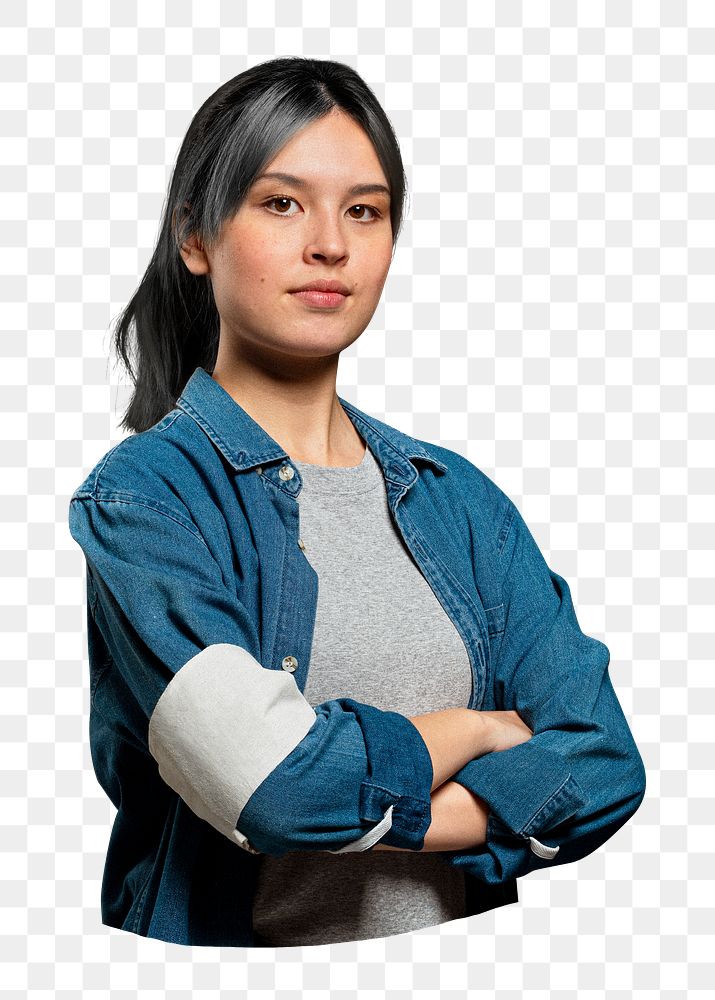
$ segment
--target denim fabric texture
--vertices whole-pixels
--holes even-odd
[[[178,944],[256,946],[250,915],[259,853],[278,855],[297,850],[337,851],[360,840],[390,813],[391,824],[381,842],[419,851],[431,821],[430,791],[433,775],[430,755],[416,727],[404,716],[341,697],[314,707],[316,722],[252,793],[235,822],[249,851],[198,815],[163,778],[149,747],[149,724],[158,701],[178,672],[206,647],[227,643],[246,651],[266,670],[288,672],[302,693],[309,670],[318,581],[299,544],[298,494],[302,477],[290,457],[203,368],[196,368],[173,410],[146,432],[131,435],[106,453],[70,498],[69,527],[86,560],[91,755],[97,779],[117,810],[106,856],[101,903],[104,924]],[[469,915],[517,900],[516,880],[536,869],[576,861],[597,849],[633,815],[645,795],[644,765],[608,675],[609,649],[580,630],[567,581],[549,568],[516,506],[481,470],[455,451],[412,437],[339,400],[381,466],[395,526],[464,642],[472,668],[471,709],[516,709],[535,734],[527,743],[471,761],[453,777],[489,804],[486,844],[472,850],[443,852],[444,863],[461,867],[467,879]],[[196,732],[196,760],[211,730]],[[415,662],[415,672],[430,670],[430,663]],[[193,733],[189,704],[184,725]]]

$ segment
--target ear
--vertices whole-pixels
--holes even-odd
[[[208,274],[210,270],[209,261],[206,252],[196,234],[191,234],[182,244],[180,248],[180,254],[186,265],[193,275],[198,275]]]
[[[208,257],[202,243],[195,233],[191,233],[183,242],[179,249],[181,256],[189,270],[196,275],[208,274],[210,270]],[[183,209],[185,215],[191,215],[191,210],[189,204],[185,203]],[[172,218],[172,222],[175,226],[176,216],[176,209]]]

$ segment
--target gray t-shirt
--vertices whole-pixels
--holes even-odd
[[[320,466],[291,459],[303,478],[303,488],[298,496],[301,538],[305,554],[318,575],[318,603],[309,671],[304,694],[312,707],[328,699],[347,697],[408,716],[469,704],[472,683],[470,665],[463,641],[412,557],[391,517],[382,470],[368,447],[360,465],[345,468]],[[312,945],[383,937],[429,927],[466,916],[464,875],[434,852],[372,851],[343,853],[292,851],[280,858],[262,856],[253,907],[253,925],[260,944],[270,946]]]

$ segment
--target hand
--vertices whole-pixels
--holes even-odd
[[[488,753],[505,750],[522,743],[526,742],[533,736],[533,732],[513,709],[506,711],[480,711],[479,715],[483,717],[487,734],[487,740],[489,747]]]

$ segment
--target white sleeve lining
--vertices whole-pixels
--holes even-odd
[[[315,723],[316,713],[304,697],[291,673],[265,668],[244,648],[229,643],[218,643],[206,647],[189,660],[173,677],[158,699],[149,721],[148,740],[150,752],[158,764],[161,777],[187,804],[194,812],[234,842],[246,848],[247,840],[235,829],[241,813],[252,794],[281,761],[290,754]]]

